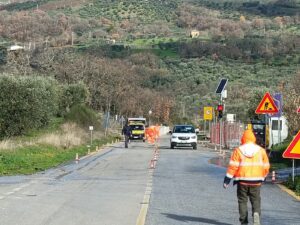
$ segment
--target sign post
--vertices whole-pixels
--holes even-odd
[[[298,132],[292,141],[284,152],[282,156],[284,157],[282,158],[289,158],[293,159],[293,167],[292,178],[294,183],[295,172],[294,159],[300,159],[300,131],[298,131]]]
[[[93,126],[89,126],[90,134],[90,139],[91,137],[90,141],[90,145],[92,148],[92,144],[93,136],[92,134],[93,130]]]
[[[267,118],[267,114],[271,114],[278,113],[279,111],[272,97],[269,92],[267,92],[262,99],[255,111],[256,114],[265,114]],[[267,136],[267,132],[265,132],[265,148],[267,144],[266,143],[267,139],[266,134]],[[264,123],[267,123],[267,119],[265,119],[266,122]],[[278,126],[279,128],[279,123]]]
[[[210,126],[211,126],[210,124],[213,119],[213,107],[204,107],[203,113],[204,112],[203,116],[204,122],[204,126],[205,140],[206,138],[206,122],[208,119],[209,123],[208,123],[209,125],[209,131],[208,131],[210,134]]]
[[[227,92],[225,90],[226,84],[227,86],[228,79],[222,78],[216,90],[216,93],[219,94],[220,94],[220,105],[223,105],[223,95],[226,99]],[[219,140],[220,146],[219,144],[220,153],[221,155],[222,149],[222,126],[221,128],[222,122],[222,117],[219,117],[219,133],[220,137]],[[226,93],[223,92],[225,91]],[[225,152],[224,153],[225,155]]]

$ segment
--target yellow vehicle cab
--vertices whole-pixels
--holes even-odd
[[[145,141],[145,129],[146,119],[144,118],[128,118],[128,123],[131,128],[131,139],[136,139]]]

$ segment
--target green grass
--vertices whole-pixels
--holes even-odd
[[[152,51],[153,53],[161,58],[171,58],[176,59],[176,58],[178,59],[180,57],[178,53],[175,51],[173,51],[169,49],[167,50],[153,49]]]
[[[288,181],[284,183],[285,186],[292,190],[299,196],[300,196],[300,176],[295,176],[294,182],[292,181],[292,177],[289,177]]]
[[[78,153],[80,157],[87,155],[88,151],[87,145],[84,145],[68,149],[62,149],[47,145],[41,145],[37,146],[33,146],[20,148],[13,151],[0,151],[0,176],[7,175],[28,174],[32,174],[41,171],[69,162],[75,159],[76,153]],[[91,152],[96,150],[96,146],[102,146],[108,143],[110,143],[118,137],[114,136],[110,136],[99,140],[94,140],[93,144],[91,148]]]
[[[34,137],[40,136],[40,135],[52,132],[57,131],[63,123],[64,121],[65,120],[61,117],[54,117],[56,118],[52,118],[48,126],[44,128],[33,130],[30,131],[25,134],[22,138],[23,139]]]

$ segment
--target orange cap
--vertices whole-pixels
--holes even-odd
[[[243,144],[248,143],[254,143],[256,142],[256,138],[253,132],[254,131],[247,129],[249,130],[245,130],[243,135],[241,139],[241,143]]]

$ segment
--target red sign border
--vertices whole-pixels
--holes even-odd
[[[292,141],[282,155],[283,158],[289,158],[296,159],[300,159],[300,153],[294,154],[296,153],[291,153],[291,152],[300,139],[300,131],[298,131],[298,132]]]
[[[278,109],[270,93],[268,91],[264,96],[260,103],[259,104],[255,111],[256,114],[266,114],[271,113],[269,114],[278,113],[279,110]],[[272,105],[274,109],[273,111],[267,110],[260,110],[261,107],[267,98],[269,98],[270,102]]]

